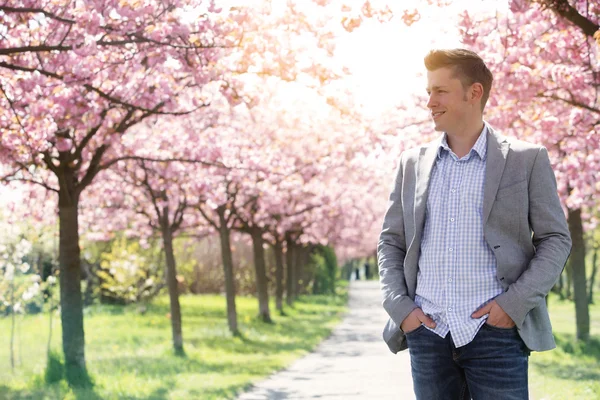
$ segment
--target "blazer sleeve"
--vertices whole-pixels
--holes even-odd
[[[560,276],[570,252],[572,244],[567,222],[558,196],[556,182],[546,149],[542,147],[538,151],[534,161],[528,187],[529,203],[529,221],[533,234],[532,241],[536,251],[527,268],[516,281],[509,286],[507,291],[496,297],[496,302],[513,320],[520,329],[528,312],[539,304],[549,292]]]
[[[380,285],[383,297],[383,307],[394,322],[399,326],[412,310],[417,307],[408,294],[404,272],[404,261],[407,249],[405,234],[402,198],[403,176],[403,158],[401,154],[399,164],[392,190],[389,197],[388,205],[379,239],[377,248]]]

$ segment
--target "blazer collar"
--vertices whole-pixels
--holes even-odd
[[[498,189],[505,165],[509,147],[509,143],[507,139],[496,131],[484,120],[485,127],[487,128],[486,163],[483,206],[483,224],[485,225],[489,216]],[[416,237],[420,237],[424,223],[431,172],[437,156],[439,149],[443,142],[444,134],[441,134],[438,138],[427,145],[421,148],[418,161],[415,200],[414,206],[415,230]]]
[[[414,207],[414,216],[415,238],[421,238],[422,229],[424,225],[426,208],[429,186],[431,172],[444,137],[444,135],[440,135],[437,139],[431,142],[426,146],[421,148],[418,161],[416,189]]]
[[[486,224],[491,211],[492,206],[505,168],[509,145],[507,138],[501,135],[488,125],[487,158],[486,165],[484,191],[483,208],[483,224]]]

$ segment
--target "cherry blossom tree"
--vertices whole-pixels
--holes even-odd
[[[197,235],[202,235],[203,226],[192,211],[200,201],[199,197],[208,190],[207,182],[196,174],[199,165],[208,164],[209,155],[199,139],[202,133],[211,122],[211,117],[205,113],[198,113],[193,126],[188,124],[191,119],[165,117],[149,119],[133,128],[126,134],[121,143],[121,152],[128,155],[126,160],[119,161],[113,169],[104,173],[111,176],[105,179],[104,186],[112,182],[113,191],[110,197],[95,196],[102,201],[110,201],[119,214],[129,216],[119,228],[130,231],[144,222],[147,229],[136,230],[136,236],[146,236],[155,235],[161,238],[165,256],[166,272],[166,281],[169,293],[173,343],[175,354],[184,355],[181,312],[179,297],[177,266],[173,243],[179,232],[193,232]],[[138,143],[141,139],[145,144],[141,150]]]
[[[80,285],[80,261],[78,207],[83,192],[101,172],[117,162],[112,147],[129,128],[153,115],[187,113],[204,105],[201,97],[193,96],[193,90],[222,77],[224,71],[213,68],[225,49],[236,45],[235,23],[245,18],[240,12],[233,12],[229,23],[218,17],[218,10],[212,2],[170,1],[145,1],[142,8],[138,2],[84,1],[64,4],[40,1],[0,1],[0,22],[2,26],[0,45],[0,67],[4,72],[0,78],[0,125],[3,131],[0,144],[0,162],[12,168],[4,177],[24,179],[57,194],[60,229],[59,258],[60,262],[61,316],[67,381],[72,385],[87,385],[89,381],[85,359],[82,303]],[[233,94],[231,85],[223,85],[223,92],[231,98]],[[186,12],[198,17],[189,18]]]
[[[235,50],[217,62],[217,69],[231,71],[230,80],[238,83],[248,76],[262,77],[270,76],[282,81],[292,81],[300,76],[306,86],[319,85],[337,76],[333,68],[327,65],[331,37],[323,27],[322,22],[311,20],[291,2],[282,9],[274,10],[266,4],[251,20],[244,21],[243,28],[244,35]],[[143,177],[130,170],[153,170],[152,174],[140,174],[144,176],[157,176],[155,182],[162,186],[160,190],[145,177],[138,186],[145,186],[146,203],[150,205],[151,212],[143,213],[150,218],[155,218],[155,200],[168,201],[157,194],[161,189],[173,204],[171,209],[180,211],[174,221],[181,225],[191,204],[189,200],[194,197],[202,202],[206,201],[211,174],[222,175],[239,167],[237,160],[229,160],[230,167],[206,170],[209,175],[197,176],[199,169],[192,165],[203,157],[210,157],[213,152],[223,151],[235,144],[235,138],[226,136],[221,130],[218,134],[200,133],[203,129],[197,125],[204,122],[205,117],[198,117],[198,113],[180,117],[188,124],[185,129],[175,128],[175,122],[167,122],[157,129],[157,134],[162,130],[171,134],[172,138],[161,136],[160,146],[154,146],[151,138],[135,133],[136,142],[144,142],[144,147],[135,151],[132,146],[115,159],[134,159],[138,161],[135,168],[130,168],[128,186],[135,185],[136,180]],[[237,333],[232,282],[227,267],[230,263],[224,259],[230,327],[232,332]],[[180,351],[182,343],[178,319],[176,296],[172,294],[172,316],[175,346]],[[254,105],[257,101],[249,89],[242,91],[233,90],[225,93],[238,102]],[[172,150],[183,145],[183,150],[200,149],[194,156],[196,161],[190,159],[190,155],[175,156],[163,154],[164,150]],[[195,175],[203,186],[188,187],[185,191],[169,187],[183,180],[190,186],[189,179]],[[205,218],[213,225],[222,218],[226,223],[219,229],[222,233],[227,223],[223,208],[216,207],[222,213],[214,220],[206,213]],[[213,92],[211,110],[222,112],[229,106],[218,102]],[[176,168],[157,164],[157,159],[178,163]],[[168,264],[170,271],[174,271],[174,256]],[[193,131],[197,135],[186,135],[185,139],[180,136],[187,131]],[[175,291],[174,273],[170,273],[173,283],[169,285]],[[254,165],[242,167],[242,174]],[[180,162],[183,158],[188,158],[185,167]],[[260,170],[267,174],[268,167],[262,166]],[[223,250],[225,258],[231,251]],[[171,232],[180,227],[172,225]],[[261,88],[254,88],[255,92],[260,93]],[[228,129],[222,123],[219,129]],[[312,47],[308,44],[311,37],[313,41]],[[261,287],[261,294],[267,290]],[[168,247],[168,239],[163,243]]]

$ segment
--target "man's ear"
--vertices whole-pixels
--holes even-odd
[[[481,83],[476,82],[471,85],[469,92],[469,100],[470,100],[474,103],[480,103],[483,96],[483,87]]]

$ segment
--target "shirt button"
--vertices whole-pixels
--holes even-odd
[[[456,189],[452,189],[451,192],[454,193],[456,192]]]
[[[453,250],[453,248],[449,248],[448,251],[452,252]]]
[[[448,278],[448,282],[452,282],[454,280],[452,278]]]
[[[454,218],[450,218],[450,221],[453,222],[454,222],[455,219]]]
[[[448,311],[452,311],[452,307],[448,307],[447,311],[448,309]]]

